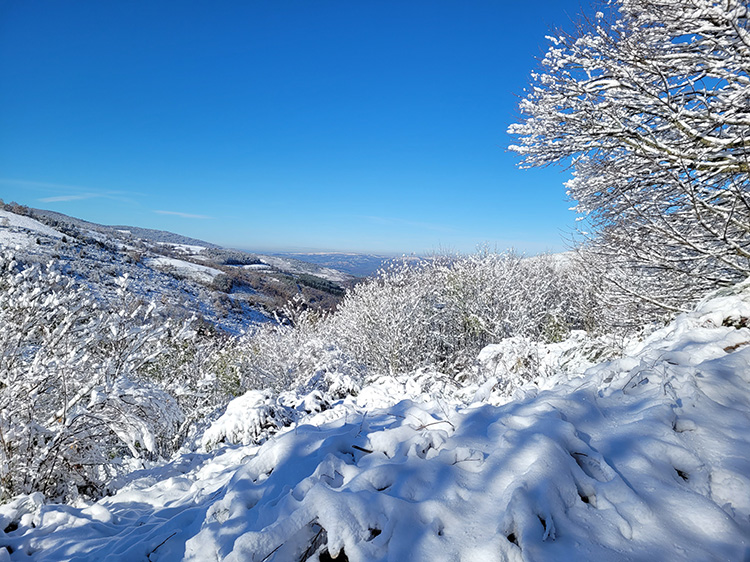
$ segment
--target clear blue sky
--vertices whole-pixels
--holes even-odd
[[[0,198],[108,224],[124,224],[168,230],[229,246],[260,250],[328,250],[406,253],[445,249],[469,252],[481,243],[533,253],[564,248],[563,238],[575,225],[563,184],[570,174],[560,169],[517,170],[505,128],[515,119],[518,99],[554,25],[569,28],[581,10],[579,0],[504,1],[382,0],[301,1],[122,1],[0,0]]]

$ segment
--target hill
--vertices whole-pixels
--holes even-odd
[[[52,211],[39,209],[29,209],[30,213],[48,223],[56,223],[75,226],[80,229],[105,233],[116,238],[123,234],[132,238],[165,244],[184,245],[192,245],[211,248],[220,247],[211,243],[166,231],[121,225],[110,226],[94,223]]]
[[[176,318],[195,314],[227,333],[239,333],[280,313],[295,295],[302,295],[309,306],[326,310],[334,308],[348,286],[356,282],[353,276],[337,270],[291,259],[250,253],[221,247],[215,244],[169,232],[122,225],[108,226],[86,221],[55,212],[8,204],[0,212],[0,246],[15,248],[18,259],[38,264],[52,258],[67,264],[63,271],[89,284],[92,293],[104,298],[111,293],[115,277],[128,276],[131,291],[147,299],[156,297],[169,304]]]

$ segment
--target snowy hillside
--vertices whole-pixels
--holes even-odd
[[[167,305],[175,317],[189,317],[195,315],[227,332],[238,333],[269,317],[255,300],[218,292],[213,280],[223,271],[172,257],[182,255],[179,249],[147,244],[124,233],[114,236],[98,230],[82,230],[65,222],[58,222],[54,228],[26,215],[0,210],[0,249],[12,249],[19,262],[29,264],[58,261],[63,273],[85,284],[92,295],[105,302],[111,301],[117,286],[116,278],[126,276],[129,280],[129,291],[147,301],[156,299]]]
[[[203,283],[210,284],[217,276],[221,275],[221,271],[214,268],[178,259],[159,256],[161,257],[147,258],[144,261],[148,266],[156,269],[174,273],[189,278],[193,278]]]
[[[20,260],[29,263],[43,263],[51,259],[66,263],[65,272],[89,285],[91,292],[106,300],[110,298],[115,277],[127,275],[130,280],[130,290],[147,300],[155,298],[170,306],[176,316],[183,317],[195,314],[225,332],[238,334],[280,312],[291,298],[301,292],[311,305],[325,309],[334,308],[344,290],[338,283],[351,284],[355,278],[339,271],[290,259],[265,257],[234,250],[167,232],[133,227],[99,225],[57,213],[10,204],[0,208],[0,249],[13,248]]]
[[[195,443],[164,466],[145,467],[131,476],[115,494],[90,505],[48,505],[40,494],[19,497],[0,509],[0,560],[242,561],[569,560],[645,561],[662,560],[747,560],[750,555],[750,283],[713,297],[642,341],[632,341],[623,357],[582,370],[559,368],[563,364],[582,366],[586,360],[570,361],[578,346],[547,347],[551,375],[516,388],[510,396],[502,379],[489,378],[486,384],[462,390],[425,372],[377,379],[363,389],[352,388],[344,379],[326,395],[253,391],[235,400]],[[279,410],[286,407],[294,421],[281,428]]]
[[[289,252],[285,253],[273,253],[271,255],[283,258],[290,258],[310,263],[344,272],[357,277],[368,277],[373,275],[379,270],[387,266],[396,257],[374,254],[367,254],[336,252],[332,253],[320,252]]]
[[[295,259],[284,257],[263,255],[261,259],[263,263],[287,271],[294,273],[311,273],[329,281],[336,282],[343,282],[352,280],[354,276],[329,267],[323,267]]]
[[[36,209],[32,209],[33,215],[55,222],[72,225],[79,229],[112,237],[143,241],[154,247],[168,247],[194,257],[198,256],[213,261],[228,254],[236,256],[240,255],[246,259],[250,257],[275,267],[280,271],[288,273],[305,273],[315,275],[330,281],[343,282],[354,280],[354,276],[327,264],[318,264],[313,260],[306,260],[303,254],[275,255],[270,256],[237,250],[227,250],[215,244],[166,231],[121,225],[111,226],[93,223],[51,211]],[[296,257],[304,259],[294,259]]]
[[[31,218],[0,209],[0,240],[0,244],[11,246],[20,245],[25,246],[34,242],[36,237],[40,235],[56,239],[62,238],[62,234],[56,230],[45,225]]]

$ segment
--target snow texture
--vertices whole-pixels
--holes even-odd
[[[48,505],[40,495],[22,496],[0,509],[0,560],[303,561],[307,560],[400,561],[410,560],[557,561],[749,560],[750,549],[750,282],[707,301],[632,347],[624,356],[569,375],[559,371],[544,388],[529,382],[520,398],[499,406],[488,403],[494,378],[470,404],[422,392],[422,383],[391,384],[392,396],[371,387],[276,433],[262,444],[224,446],[209,452],[187,452],[165,465],[138,472],[114,495],[89,506]],[[206,435],[253,430],[272,407],[266,394],[255,391],[232,404]],[[487,350],[482,360],[490,361],[498,350]]]
[[[206,248],[205,246],[196,245],[192,244],[176,244],[160,243],[163,245],[167,245],[176,251],[177,251],[189,256],[196,256],[201,254]]]
[[[41,236],[58,239],[62,238],[62,234],[56,230],[43,224],[38,221],[28,217],[0,209],[0,245],[9,247],[18,245],[25,246],[33,243],[36,237]]]
[[[210,283],[216,276],[221,274],[221,271],[207,266],[197,264],[174,258],[160,256],[153,258],[148,258],[144,259],[144,263],[150,267],[157,269],[163,270],[200,283]]]

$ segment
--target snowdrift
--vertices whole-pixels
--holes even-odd
[[[543,388],[528,382],[520,398],[499,406],[490,404],[492,389],[477,393],[470,405],[409,391],[403,384],[384,408],[382,390],[366,389],[273,434],[264,444],[234,445],[182,454],[169,464],[138,472],[115,494],[89,506],[48,505],[40,495],[24,496],[0,507],[0,560],[245,561],[405,561],[409,560],[556,561],[750,560],[750,285],[746,283],[709,300],[633,347],[624,357],[590,367],[583,376],[556,373]],[[235,429],[244,409],[248,428],[263,423],[258,408],[271,408],[262,393],[228,408]],[[221,426],[213,425],[212,435],[221,434]]]

